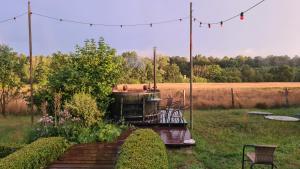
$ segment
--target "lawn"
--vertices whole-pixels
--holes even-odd
[[[13,143],[24,143],[25,141],[26,132],[28,131],[31,125],[31,123],[30,116],[9,116],[6,118],[2,118],[4,117],[0,116],[0,144]]]
[[[275,144],[280,147],[276,150],[276,163],[279,169],[300,169],[300,122],[282,122],[266,120],[260,116],[247,116],[245,113],[250,110],[243,109],[237,110],[203,110],[194,112],[194,124],[193,137],[197,143],[195,147],[190,148],[172,149],[168,150],[170,168],[213,169],[237,169],[241,168],[241,160],[242,146],[245,144]],[[0,143],[24,143],[26,132],[30,127],[30,116],[10,116],[5,119],[0,116]],[[300,108],[291,108],[283,109],[277,109],[263,110],[278,114],[284,114],[289,115],[300,113]]]
[[[170,168],[186,168],[229,169],[237,169],[241,168],[242,148],[244,144],[274,144],[279,146],[275,153],[276,157],[276,165],[281,169],[300,169],[300,122],[283,122],[266,120],[261,116],[247,116],[246,112],[250,110],[242,109],[239,110],[203,110],[194,112],[194,124],[193,137],[196,141],[196,146],[191,148],[173,149],[168,151]],[[264,110],[275,114],[286,115],[300,114],[300,108],[282,108],[280,109],[276,109]],[[258,166],[254,168],[260,168]]]

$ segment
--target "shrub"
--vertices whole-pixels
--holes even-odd
[[[121,129],[116,126],[117,125],[109,124],[100,124],[100,128],[98,133],[97,136],[97,140],[101,142],[111,142],[115,140],[121,133]]]
[[[0,160],[0,168],[19,169],[37,169],[46,167],[49,163],[56,159],[61,155],[62,155],[69,145],[65,139],[60,137],[52,137],[48,138],[43,138],[36,141],[28,145]]]
[[[121,151],[119,158],[117,162],[117,169],[127,169],[131,168],[148,169],[168,169],[168,162],[166,150],[165,146],[158,134],[156,134],[153,130],[149,129],[141,129],[137,130],[130,135],[122,146]]]
[[[257,108],[264,109],[268,108],[268,105],[265,103],[257,103],[255,107]]]
[[[87,126],[91,126],[97,123],[101,118],[104,114],[99,111],[97,105],[96,100],[92,98],[93,97],[89,94],[81,93],[77,93],[72,97],[71,101],[67,102],[66,101],[65,107],[73,116],[77,116],[81,118],[85,124]]]
[[[27,142],[30,143],[42,137],[54,137],[59,136],[64,138],[71,142],[82,143],[89,143],[98,141],[103,142],[103,141],[108,142],[114,141],[120,134],[123,127],[125,130],[127,126],[123,125],[119,126],[112,124],[108,124],[101,121],[97,122],[94,126],[87,126],[83,125],[82,120],[76,117],[74,117],[67,111],[61,111],[58,115],[58,125],[55,127],[53,117],[46,115],[43,116],[39,121],[30,131],[27,138]]]
[[[8,155],[16,151],[24,146],[25,145],[10,144],[3,144],[1,145],[0,146],[0,158],[6,157]]]

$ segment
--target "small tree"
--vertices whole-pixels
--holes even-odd
[[[16,53],[12,51],[12,49],[5,45],[0,45],[0,85],[1,89],[0,92],[0,96],[1,112],[4,117],[6,117],[6,107],[10,100],[18,96],[19,96],[21,87],[22,87],[22,83],[20,78],[18,75],[22,74],[21,71],[23,71],[24,62],[21,62],[19,58],[17,57]]]

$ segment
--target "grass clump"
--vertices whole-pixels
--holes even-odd
[[[165,146],[163,142],[157,133],[150,129],[139,129],[132,133],[126,140],[121,149],[121,153],[117,162],[117,169],[132,169],[136,168],[143,169],[168,169],[168,160]]]
[[[0,168],[19,169],[37,169],[44,168],[51,162],[56,159],[61,155],[63,154],[65,150],[69,147],[69,145],[65,139],[61,137],[51,137],[47,138],[42,138],[30,144],[25,146],[19,150],[15,152],[0,160]]]

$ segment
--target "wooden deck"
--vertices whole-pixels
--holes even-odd
[[[185,144],[184,141],[192,139],[192,136],[188,128],[186,127],[153,127],[155,128],[151,128],[158,133],[166,146],[174,146],[178,147],[183,146],[188,146],[191,144]]]
[[[132,131],[129,131],[125,132],[120,136],[116,142],[110,143],[100,143],[84,144],[80,144],[72,146],[66,153],[48,167],[48,169],[80,169],[78,168],[85,169],[111,169],[115,168],[115,165],[119,151],[126,138],[129,136]]]

